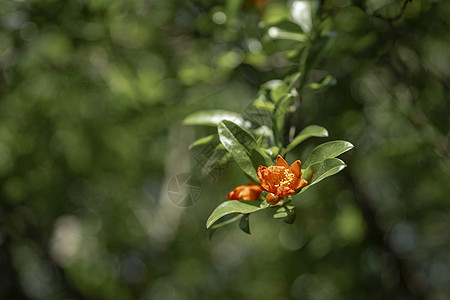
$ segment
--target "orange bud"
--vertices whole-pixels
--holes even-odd
[[[258,184],[254,183],[250,183],[246,185],[241,185],[234,188],[229,194],[228,192],[227,198],[230,200],[245,200],[254,201],[258,199],[262,191],[261,187]]]

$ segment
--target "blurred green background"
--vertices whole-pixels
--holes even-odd
[[[356,148],[343,156],[349,167],[296,198],[297,222],[289,226],[262,212],[251,219],[252,235],[246,235],[233,225],[221,229],[209,240],[205,225],[206,218],[232,188],[246,180],[234,164],[206,176],[197,173],[200,150],[187,150],[190,143],[212,128],[194,128],[182,125],[182,119],[190,113],[205,109],[226,109],[243,113],[262,83],[272,79],[281,79],[293,70],[282,49],[288,42],[269,39],[263,25],[286,15],[289,1],[265,1],[47,0],[0,0],[0,299],[387,299],[418,299],[441,300],[450,298],[450,152],[449,140],[450,36],[450,1],[441,0],[412,0],[401,13],[402,0],[324,0],[319,15],[336,34],[336,42],[311,77],[320,77],[325,71],[337,78],[337,85],[306,97],[302,110],[302,125],[316,124],[328,128],[331,138],[351,141]],[[177,207],[169,197],[170,180],[182,173],[193,173],[201,185],[201,194],[191,207]],[[312,139],[287,157],[288,162],[304,158],[318,142]]]

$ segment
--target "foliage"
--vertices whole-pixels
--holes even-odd
[[[227,158],[236,163],[251,181],[258,182],[257,171],[259,166],[275,165],[276,158],[279,154],[286,155],[301,143],[311,137],[328,137],[328,131],[323,127],[316,125],[310,125],[304,128],[294,137],[287,136],[288,128],[292,131],[298,129],[291,123],[292,115],[297,115],[303,98],[310,92],[325,88],[336,81],[329,74],[316,82],[310,82],[306,85],[308,75],[320,61],[330,47],[334,36],[333,32],[323,32],[324,25],[317,18],[318,1],[297,1],[292,4],[290,14],[276,21],[290,27],[290,32],[274,27],[278,24],[270,24],[269,34],[272,38],[289,40],[297,42],[286,49],[282,48],[278,50],[299,53],[298,57],[289,57],[293,62],[292,66],[297,68],[300,72],[293,73],[280,80],[272,80],[262,84],[257,97],[247,109],[251,111],[261,111],[272,121],[268,124],[260,123],[247,114],[240,114],[221,110],[197,112],[183,119],[185,125],[201,125],[216,126],[220,142],[231,155]],[[212,226],[216,229],[238,218],[223,218],[230,214],[243,213],[239,225],[244,232],[249,233],[249,215],[262,209],[275,208],[274,218],[281,219],[289,223],[293,222],[295,215],[290,213],[293,209],[290,196],[272,205],[263,198],[268,194],[263,193],[256,203],[247,203],[240,201],[225,202],[221,204],[212,212],[207,222],[207,229]],[[308,188],[329,176],[333,175],[345,168],[345,163],[335,157],[353,148],[351,143],[343,141],[333,141],[316,146],[303,164],[302,177],[309,185],[300,189],[294,194],[299,194]],[[215,137],[210,135],[202,138],[192,144],[191,147],[211,142]],[[210,159],[206,156],[204,160]]]
[[[441,0],[381,1],[324,0],[306,7],[314,14],[290,14],[295,1],[275,0],[152,1],[99,0],[0,0],[0,299],[262,299],[449,299],[450,292],[448,244],[450,179],[448,130],[450,69],[448,20],[450,2]],[[265,208],[247,218],[242,214],[226,214],[206,231],[204,223],[233,187],[250,181],[222,143],[216,126],[223,120],[231,121],[253,137],[252,168],[273,163],[278,153],[291,163],[298,159],[304,164],[318,144],[334,140],[351,141],[355,149],[317,163],[316,170],[338,170],[342,158],[350,167],[293,197],[290,204]],[[198,200],[182,206],[170,196],[177,179],[202,186],[191,190]],[[201,111],[230,115],[202,121],[205,125],[183,126],[182,120]],[[258,201],[235,201],[225,205],[246,205],[247,209],[261,208]],[[216,230],[219,225],[236,222],[251,235],[243,234],[237,225]]]

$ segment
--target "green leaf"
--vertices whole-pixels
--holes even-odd
[[[342,160],[335,158],[328,158],[324,160],[311,165],[303,171],[301,178],[307,180],[309,184],[296,193],[297,194],[301,193],[307,190],[308,188],[324,179],[337,173],[345,168],[346,164]]]
[[[226,2],[226,15],[228,20],[229,18],[229,21],[232,21],[235,17],[241,8],[244,2],[244,0],[229,0],[227,1]]]
[[[275,214],[274,213],[273,218],[278,219],[280,219],[285,222],[292,225],[295,220],[296,216],[295,207],[290,205],[286,205],[288,206],[283,206],[277,210]]]
[[[240,125],[245,125],[245,122],[241,114],[234,112],[223,110],[213,110],[209,111],[201,111],[190,115],[183,120],[184,125],[199,125],[212,126],[216,126],[223,120],[229,120]]]
[[[221,121],[218,126],[219,139],[227,150],[232,154],[234,159],[243,172],[249,176],[253,180],[257,182],[256,170],[259,165],[269,165],[273,163],[269,156],[260,148],[259,148],[254,138],[245,130],[238,125],[230,121]]]
[[[231,154],[226,150],[222,144],[218,144],[212,153],[207,160],[202,163],[197,160],[197,162],[201,164],[201,170],[203,175],[207,175],[214,172],[216,169],[219,173],[226,169],[229,162],[232,162],[233,158]],[[213,177],[217,174],[211,174]]]
[[[306,127],[293,139],[293,141],[285,148],[287,149],[283,152],[285,153],[289,152],[302,142],[307,139],[311,137],[327,137],[328,135],[328,131],[323,127],[315,125],[311,125]]]
[[[199,139],[192,143],[189,147],[189,149],[195,148],[196,147],[205,145],[209,144],[213,144],[215,145],[219,143],[218,135],[217,134],[213,134]]]
[[[290,10],[292,21],[299,25],[303,31],[307,33],[311,32],[313,25],[313,20],[319,7],[319,2],[312,0],[306,0],[300,1],[296,0],[298,1],[293,1]]]
[[[295,73],[291,75],[286,77],[281,84],[277,85],[272,91],[271,89],[270,95],[272,99],[275,104],[279,104],[287,95],[291,94],[291,91],[296,83],[300,77],[300,73]]]
[[[282,39],[295,41],[300,42],[304,42],[308,40],[308,39],[307,35],[300,33],[296,32],[292,32],[281,29],[277,27],[273,26],[268,29],[268,36],[272,38],[273,39]]]
[[[303,89],[303,94],[305,94],[315,90],[317,90],[331,86],[336,84],[336,80],[333,76],[329,75],[318,82],[312,83],[307,86]]]
[[[258,98],[253,102],[252,107],[253,108],[257,110],[267,111],[268,112],[272,112],[275,106],[273,102],[269,101],[266,96],[262,94],[263,95],[258,96]]]
[[[218,220],[217,219],[216,223],[209,228],[209,238],[211,239],[214,234],[218,228],[219,228],[232,223],[236,221],[241,218],[241,215],[235,214],[230,214],[224,216]]]
[[[215,230],[223,226],[227,225],[236,221],[241,218],[241,215],[235,214],[229,214],[224,216],[215,222],[210,228],[211,230]]]
[[[261,207],[261,202],[257,201],[247,201],[233,200],[229,200],[222,203],[218,206],[216,208],[209,217],[206,224],[206,228],[210,228],[214,223],[222,217],[229,214],[236,213],[241,213],[246,214],[251,213],[265,209],[267,207]]]
[[[306,79],[307,75],[310,71],[316,67],[319,62],[325,55],[328,51],[335,39],[335,35],[333,32],[329,32],[324,36],[313,42],[313,43],[304,53],[306,56],[305,61],[302,66],[302,71],[301,69],[303,75],[301,79],[300,86],[302,86]]]
[[[355,147],[350,143],[346,141],[339,140],[337,141],[331,141],[320,145],[313,149],[313,150],[310,154],[306,160],[302,165],[305,168],[307,168],[313,164],[320,162],[328,158],[333,158]]]
[[[285,118],[289,107],[292,101],[292,97],[291,96],[287,94],[280,100],[274,111],[272,115],[272,128],[275,142],[277,146],[281,147],[283,146],[284,128]]]
[[[252,234],[250,232],[249,218],[249,214],[244,214],[241,219],[239,223],[239,226],[242,231],[248,234]]]

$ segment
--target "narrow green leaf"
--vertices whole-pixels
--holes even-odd
[[[291,91],[296,83],[300,77],[300,73],[295,73],[293,74],[288,76],[284,79],[282,83],[278,85],[272,90],[271,89],[270,95],[274,103],[277,105],[288,95],[291,94]]]
[[[310,71],[313,70],[328,51],[335,39],[335,35],[333,32],[329,32],[324,36],[313,42],[313,43],[302,55],[306,55],[305,61],[303,65],[301,70],[303,75],[301,79],[300,87],[302,87]]]
[[[230,121],[221,121],[218,126],[219,139],[225,147],[232,155],[237,164],[242,170],[246,174],[255,181],[259,181],[256,175],[256,170],[259,165],[268,165],[272,164],[272,161],[268,155],[260,148],[258,146],[252,135],[238,125]]]
[[[308,40],[308,39],[307,35],[296,32],[292,32],[281,29],[277,27],[273,26],[268,29],[268,36],[273,39],[281,39],[295,41],[300,42],[304,42]]]
[[[311,125],[306,127],[293,139],[293,141],[285,148],[287,149],[283,152],[285,153],[289,152],[302,142],[307,139],[311,137],[327,137],[328,135],[328,131],[323,127],[315,125]]]
[[[350,143],[346,141],[338,140],[336,141],[331,141],[320,145],[313,149],[313,150],[310,154],[306,160],[302,165],[302,167],[307,168],[311,165],[324,160],[328,158],[332,158],[336,157],[345,152],[355,147]]]
[[[315,90],[317,90],[331,86],[332,86],[336,84],[336,80],[333,76],[329,75],[328,75],[318,82],[312,83],[306,86],[303,90],[303,94],[305,94]]]
[[[262,133],[258,138],[256,142],[258,147],[261,147],[262,143],[264,139],[264,135]]]
[[[196,147],[205,145],[209,144],[213,144],[215,145],[219,143],[218,135],[217,134],[213,134],[199,139],[192,143],[189,147],[189,149],[195,148]]]
[[[228,120],[232,121],[237,124],[241,125],[245,125],[245,122],[241,114],[234,112],[223,110],[212,110],[208,111],[201,111],[190,115],[183,120],[184,125],[198,125],[213,126],[217,126],[221,120]]]
[[[279,208],[273,216],[273,218],[282,220],[284,222],[289,224],[293,224],[294,220],[295,222],[296,214],[295,207],[291,205],[286,205],[288,206],[283,206]]]
[[[254,109],[259,110],[266,112],[271,112],[273,111],[275,106],[274,103],[267,100],[265,100],[260,97],[259,97],[253,102],[252,106]]]
[[[283,81],[279,79],[272,79],[274,80],[270,80],[262,84],[261,87],[262,90],[270,91],[274,89],[280,85],[281,85]]]
[[[274,111],[272,115],[272,128],[275,142],[277,146],[281,147],[283,146],[284,128],[285,119],[287,112],[288,109],[292,101],[292,97],[288,94],[287,94],[280,100]]]
[[[298,192],[296,194],[302,193],[303,192],[313,185],[323,180],[324,179],[337,173],[344,169],[346,165],[342,160],[335,158],[328,158],[324,160],[311,165],[303,171],[301,178],[307,180],[309,184],[303,188]]]
[[[239,226],[242,231],[248,234],[252,234],[250,232],[249,218],[249,214],[244,214],[241,219],[239,223]]]
[[[261,207],[261,202],[257,201],[247,201],[233,200],[229,200],[222,203],[218,206],[216,208],[209,217],[206,224],[206,228],[210,228],[217,220],[226,215],[234,213],[241,213],[246,214],[251,213],[265,209],[267,207]]]

